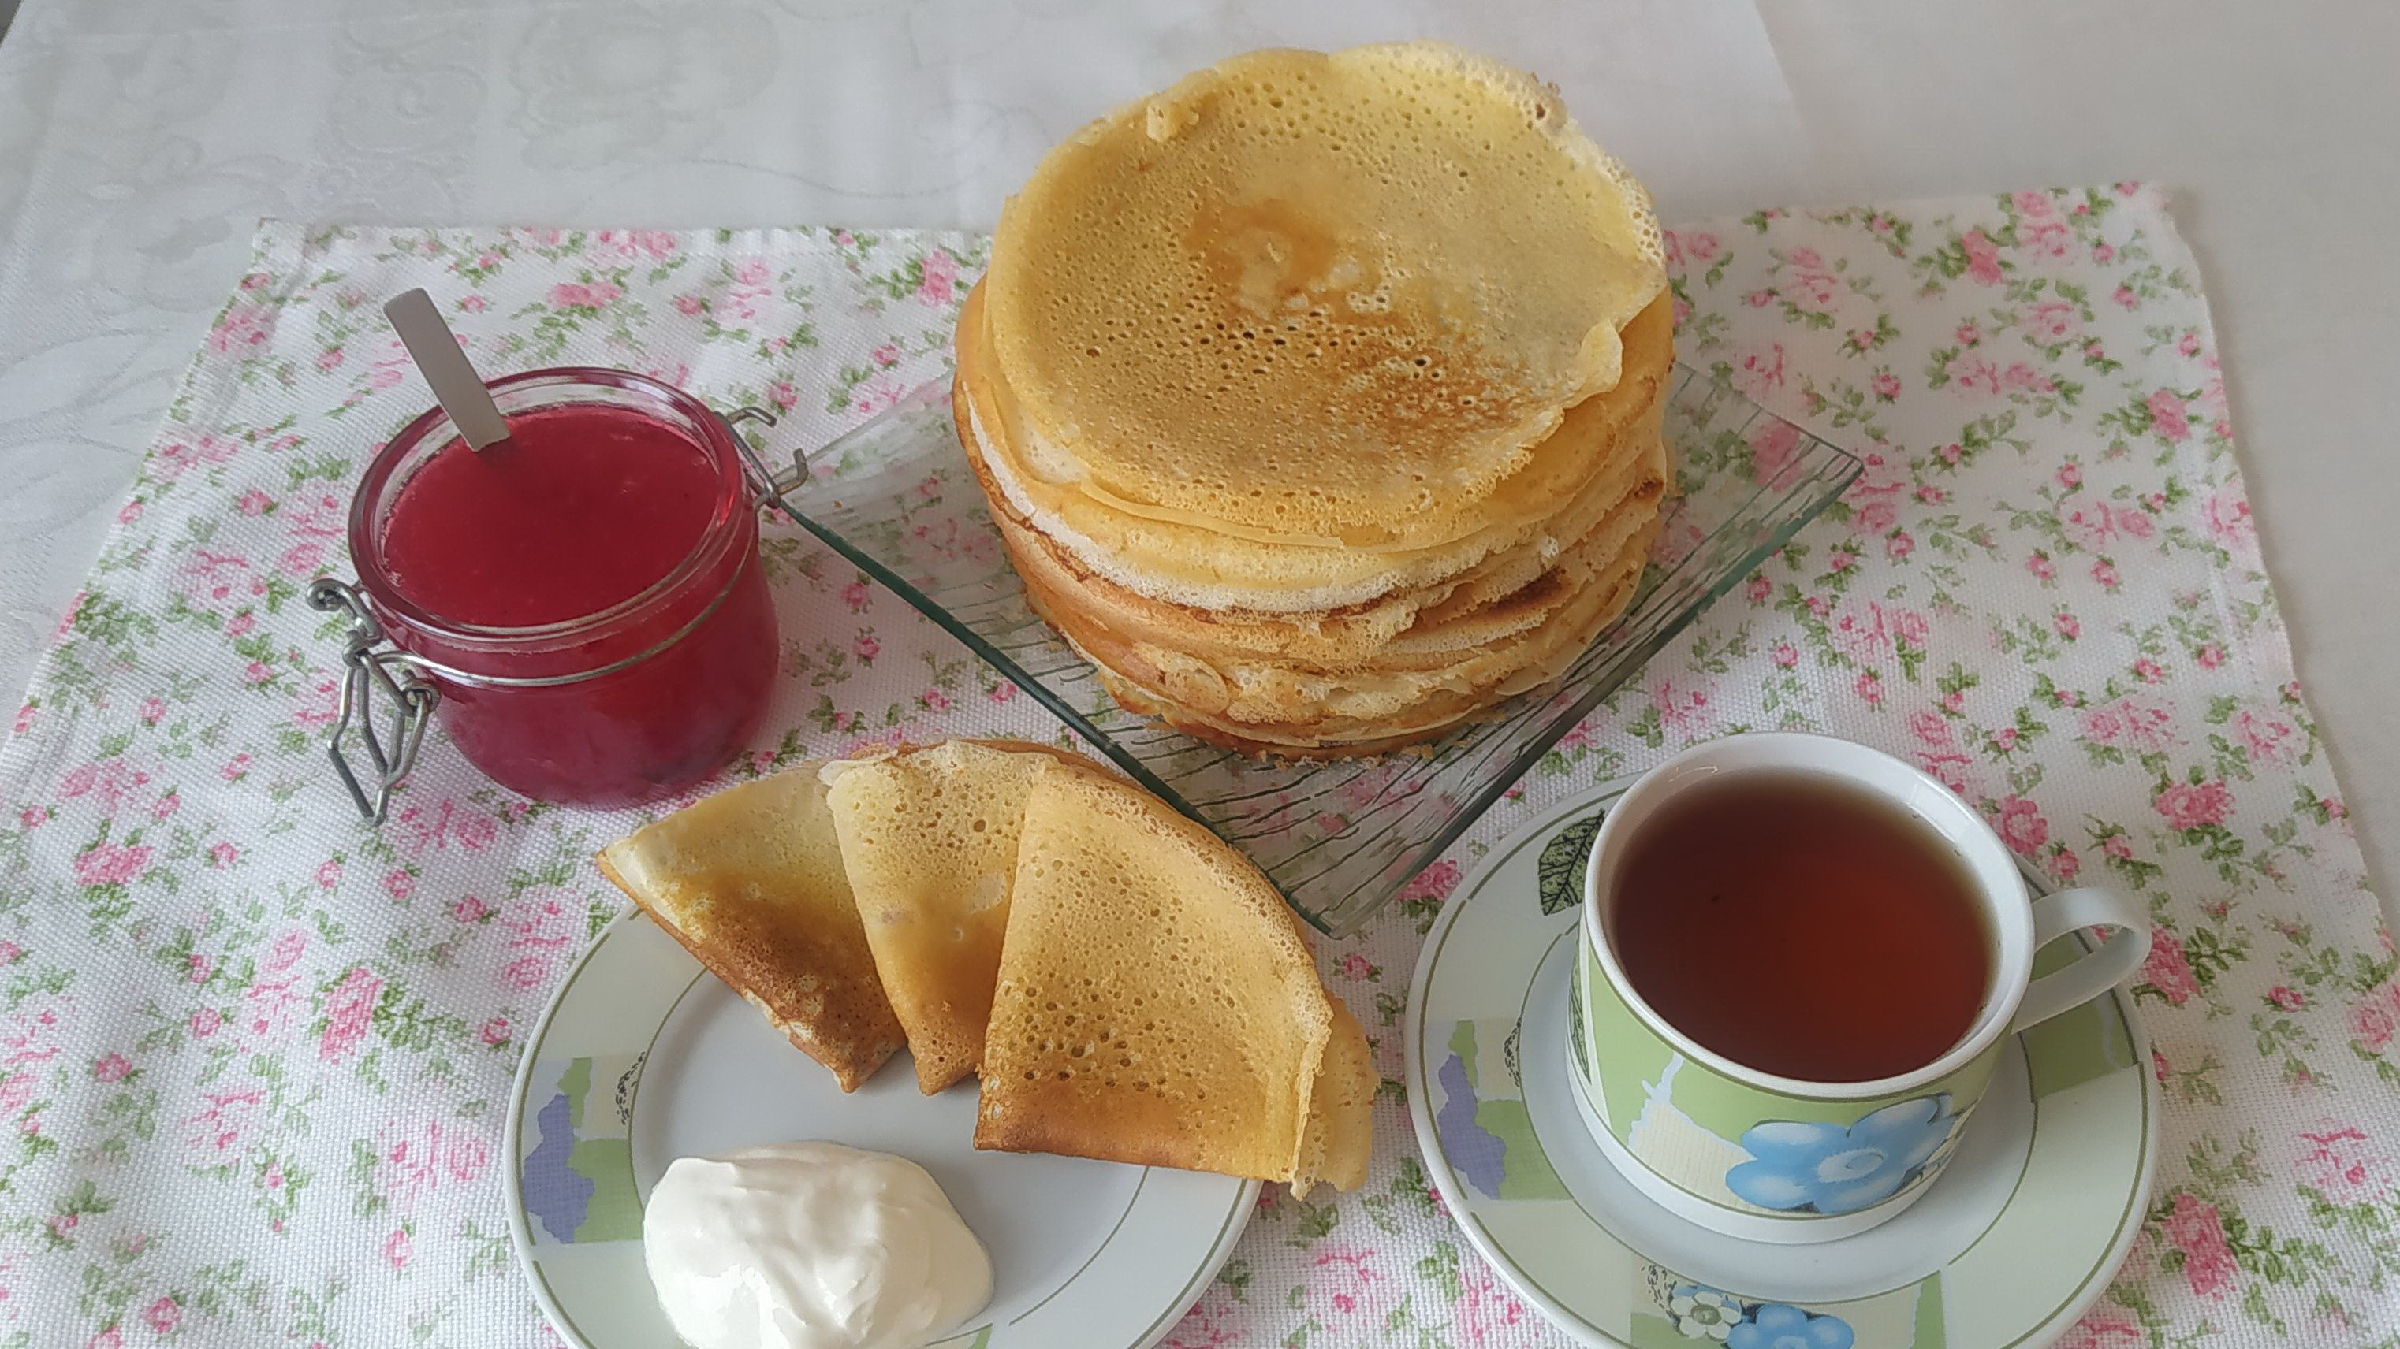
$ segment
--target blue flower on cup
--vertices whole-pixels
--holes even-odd
[[[1843,1319],[1828,1315],[1813,1315],[1789,1304],[1774,1303],[1758,1306],[1750,1319],[1733,1326],[1725,1341],[1726,1349],[1852,1349],[1856,1338],[1853,1330]]]
[[[1724,1178],[1729,1189],[1744,1201],[1769,1210],[1837,1215],[1860,1211],[1892,1197],[1924,1173],[1949,1138],[1957,1122],[1947,1092],[1879,1108],[1849,1126],[1823,1122],[1765,1121],[1747,1130],[1739,1141],[1752,1159],[1733,1165]]]

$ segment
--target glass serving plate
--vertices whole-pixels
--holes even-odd
[[[772,474],[772,497],[798,523],[937,622],[1155,793],[1244,851],[1272,878],[1300,914],[1328,935],[1350,933],[1444,850],[1542,755],[1708,606],[1840,495],[1862,467],[1854,457],[1770,413],[1703,371],[1677,366],[1664,427],[1678,464],[1677,494],[1631,605],[1553,686],[1500,703],[1490,714],[1423,746],[1375,757],[1305,762],[1248,759],[1122,709],[1105,692],[1095,670],[1032,611],[953,432],[947,379],[922,386],[867,422]]]

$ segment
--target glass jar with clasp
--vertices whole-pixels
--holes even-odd
[[[347,533],[357,580],[319,579],[308,592],[311,605],[348,618],[343,698],[331,758],[364,815],[378,821],[416,757],[429,719],[438,717],[462,756],[499,784],[540,800],[596,806],[630,805],[672,794],[721,767],[746,741],[763,715],[777,661],[777,625],[761,563],[757,503],[773,490],[734,425],[772,417],[752,408],[722,417],[680,389],[631,372],[578,366],[492,379],[489,387],[508,423],[509,438],[475,452],[438,407],[414,420],[372,458],[354,497]],[[363,764],[344,753],[353,730]]]

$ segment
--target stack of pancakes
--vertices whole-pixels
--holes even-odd
[[[1301,755],[1376,751],[1432,737],[1505,697],[1556,678],[1631,598],[1671,472],[1659,427],[1673,355],[1659,234],[1645,190],[1576,129],[1551,88],[1451,47],[1417,42],[1324,54],[1270,50],[1232,59],[1100,120],[1053,150],[1000,218],[989,271],[961,314],[953,403],[959,434],[1035,608],[1091,660],[1120,702],[1233,749]]]

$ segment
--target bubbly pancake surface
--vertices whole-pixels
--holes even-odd
[[[1277,891],[1245,857],[1152,796],[1095,769],[1066,769],[1042,778],[1028,798],[1013,907],[993,1005],[976,1139],[977,1147],[1048,1152],[1305,1183],[1326,1149],[1303,1146],[1335,1016],[1294,920]],[[1333,1087],[1344,1098],[1356,1091],[1346,1074]],[[1356,1074],[1347,1056],[1336,1071]]]
[[[845,1092],[855,1089],[905,1043],[903,1030],[883,990],[846,874],[818,763],[809,762],[761,780],[725,789],[643,828],[603,850],[597,861],[603,873],[720,979],[759,1009],[792,1043],[833,1071]]]
[[[1664,286],[1659,240],[1646,192],[1574,127],[1554,92],[1507,68],[1440,44],[1393,44],[1332,54],[1267,50],[1232,59],[1100,120],[1054,150],[1002,215],[986,285],[997,371],[1022,404],[1029,471],[1130,514],[1276,538],[1318,538],[1372,548],[1455,501],[1479,499],[1516,471],[1572,404],[1614,388],[1621,374],[1621,330]]]
[[[1322,1180],[1345,1192],[1358,1189],[1366,1180],[1372,1133],[1371,1111],[1374,1095],[1382,1080],[1372,1061],[1372,1050],[1361,1024],[1338,998],[1332,998],[1333,1024],[1309,1102],[1309,1116],[1303,1131],[1302,1155],[1293,1184],[1294,1193],[1304,1196],[1313,1180]]]
[[[984,1054],[984,1036],[1009,908],[1025,800],[1056,758],[1045,746],[949,741],[875,760],[829,764],[827,800],[874,964],[911,1048],[921,1091],[931,1095],[976,1072]]]

